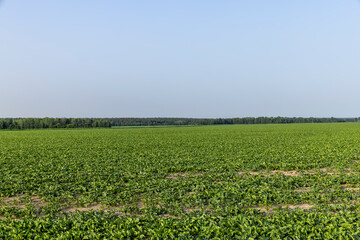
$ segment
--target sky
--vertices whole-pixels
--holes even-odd
[[[136,0],[132,1],[118,0],[97,1],[93,0],[62,1],[58,0],[0,0],[0,117],[177,117],[214,118],[276,116],[299,117],[360,117],[360,0],[354,0],[195,0],[170,1],[166,0]]]

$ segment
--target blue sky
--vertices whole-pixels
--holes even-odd
[[[265,116],[314,117],[359,117],[360,61],[360,2],[356,0],[303,0],[299,1],[277,0],[231,1],[195,0],[170,1],[166,0],[136,1],[108,0],[104,1],[84,0],[71,1],[47,0],[22,1],[17,0],[3,0],[0,5],[0,117],[227,117]]]

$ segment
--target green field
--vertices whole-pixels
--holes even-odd
[[[119,239],[123,238],[194,239],[230,239],[327,238],[360,239],[360,165],[360,127],[359,123],[332,123],[328,124],[248,125],[142,128],[0,131],[0,239]]]

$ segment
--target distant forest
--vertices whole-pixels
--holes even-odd
[[[51,128],[106,128],[118,126],[150,126],[173,125],[210,125],[233,124],[277,124],[300,123],[316,123],[339,122],[356,122],[360,121],[360,118],[300,118],[278,117],[246,117],[244,118],[219,118],[215,119],[183,118],[0,118],[0,129],[28,129]]]

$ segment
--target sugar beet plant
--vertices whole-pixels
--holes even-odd
[[[360,125],[356,123],[334,123],[330,124],[246,125],[187,127],[49,130],[0,131],[0,239],[21,239],[25,238],[52,239],[86,239],[157,238],[206,239],[213,238],[226,239],[331,238],[359,238],[360,205],[359,200],[360,174]]]

